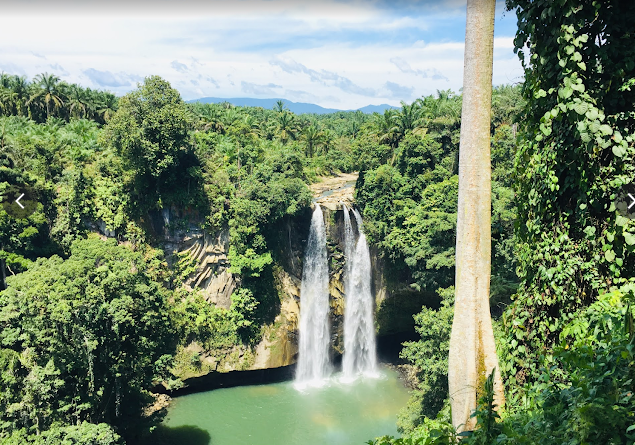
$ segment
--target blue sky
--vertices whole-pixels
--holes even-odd
[[[106,89],[121,95],[133,89],[146,76],[156,74],[166,79],[187,99],[209,96],[220,97],[278,97],[340,109],[353,109],[370,104],[409,102],[418,97],[446,89],[458,90],[462,87],[463,49],[466,9],[465,0],[296,0],[235,0],[231,2],[187,0],[174,4],[164,0],[147,3],[119,0],[109,3],[73,0],[63,4],[41,0],[12,0],[3,7],[3,25],[0,29],[0,71],[31,77],[42,72],[54,73],[64,80],[93,88]],[[494,85],[522,81],[522,70],[513,49],[516,20],[514,12],[505,12],[502,2],[497,5],[495,30]]]

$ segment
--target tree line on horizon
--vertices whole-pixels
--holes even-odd
[[[24,76],[12,75],[2,72],[0,76],[0,115],[9,116],[14,115],[27,117],[41,124],[48,119],[54,117],[68,121],[72,119],[91,119],[103,125],[113,114],[117,108],[118,98],[111,92],[86,88],[74,83],[70,84],[61,80],[57,75],[47,73],[37,74],[31,82]]]

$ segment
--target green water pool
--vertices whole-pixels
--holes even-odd
[[[341,383],[335,375],[326,385],[298,390],[292,382],[222,389],[175,398],[162,427],[162,439],[156,443],[171,443],[183,445],[362,445],[368,440],[385,434],[396,435],[396,423],[397,413],[407,402],[408,394],[396,372],[388,369],[382,369],[380,378],[362,378],[350,383]]]

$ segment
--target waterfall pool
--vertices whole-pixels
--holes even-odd
[[[384,435],[397,435],[396,422],[398,411],[407,404],[408,393],[395,371],[383,367],[379,378],[361,378],[349,383],[341,383],[339,373],[329,379],[325,385],[298,390],[293,381],[273,384],[227,388],[183,396],[175,399],[158,433],[156,444],[183,445],[364,445],[367,440]]]

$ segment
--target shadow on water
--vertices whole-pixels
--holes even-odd
[[[184,425],[176,427],[170,427],[163,425],[159,425],[147,439],[143,445],[212,445],[210,434],[205,430],[193,425]]]

